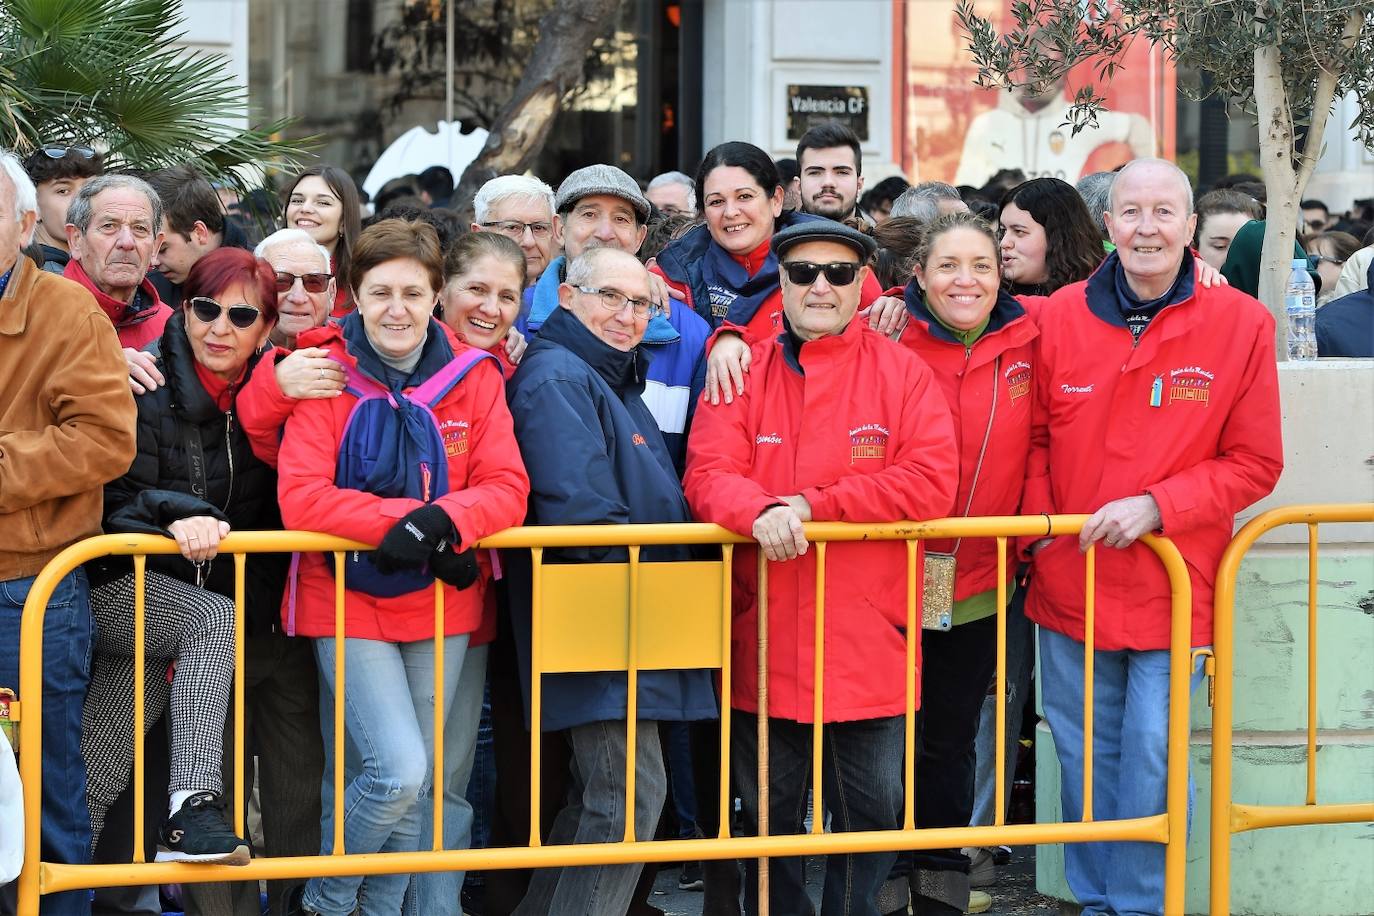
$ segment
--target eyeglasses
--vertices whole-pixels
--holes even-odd
[[[493,229],[518,241],[522,238],[527,229],[535,239],[544,239],[550,237],[552,230],[552,224],[548,222],[524,222],[516,220],[503,220],[497,221],[484,222],[479,225],[486,229]]]
[[[1341,267],[1345,262],[1344,260],[1329,256],[1312,254],[1314,255],[1309,255],[1309,259],[1314,267],[1322,263],[1330,263]]]
[[[297,280],[301,281],[304,290],[309,293],[320,293],[326,290],[333,275],[329,273],[309,273],[298,275],[284,271],[275,271],[275,278],[276,290],[280,293],[288,292]]]
[[[662,315],[662,308],[656,304],[647,299],[628,297],[614,289],[578,286],[578,290],[586,294],[599,296],[602,305],[611,312],[619,312],[629,305],[635,317],[641,319],[649,319]]]
[[[221,314],[227,310],[229,322],[237,329],[248,329],[261,317],[261,309],[247,304],[238,304],[226,307],[209,297],[195,297],[190,300],[192,313],[202,323],[211,324],[218,320]]]
[[[855,281],[860,264],[853,262],[835,262],[824,264],[802,261],[783,262],[782,266],[791,283],[801,286],[809,286],[815,283],[819,274],[823,272],[829,285],[839,287],[847,286]]]
[[[56,161],[65,158],[69,152],[74,152],[84,159],[92,159],[96,154],[93,148],[83,145],[64,146],[58,145],[44,145],[41,149],[42,153]]]

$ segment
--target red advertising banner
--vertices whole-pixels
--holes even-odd
[[[967,48],[968,36],[958,27],[954,0],[896,0],[894,14],[901,32],[894,44],[899,54],[895,135],[904,138],[900,163],[915,181],[935,180],[982,187],[998,169],[1019,168],[1029,177],[1057,177],[1072,183],[1085,174],[1114,168],[1137,156],[1155,155],[1175,158],[1176,84],[1174,66],[1144,40],[1133,42],[1111,82],[1098,90],[1106,100],[1096,128],[1087,128],[1074,135],[1065,115],[1078,88],[1096,79],[1091,61],[1071,69],[1066,79],[1037,98],[1024,91],[986,90],[973,85],[978,73]],[[974,0],[975,11],[1002,31],[1013,27],[1012,0]]]

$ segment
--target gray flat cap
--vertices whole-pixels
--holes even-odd
[[[641,223],[648,222],[652,206],[644,196],[635,180],[620,168],[606,164],[595,164],[577,170],[569,174],[560,185],[556,193],[555,208],[560,214],[572,208],[581,198],[593,195],[610,195],[626,200],[635,210]]]
[[[772,250],[780,259],[790,247],[801,243],[816,241],[831,241],[849,246],[865,262],[873,255],[877,247],[876,242],[869,236],[844,224],[827,219],[814,219],[795,223],[773,234],[770,245]]]

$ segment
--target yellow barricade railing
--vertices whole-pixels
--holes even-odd
[[[1216,677],[1212,721],[1211,908],[1212,916],[1225,916],[1230,913],[1231,839],[1234,834],[1263,828],[1374,821],[1374,803],[1317,804],[1318,525],[1322,523],[1374,523],[1374,503],[1290,506],[1264,512],[1247,523],[1230,542],[1218,569],[1215,592],[1214,644]],[[1308,528],[1306,793],[1302,805],[1262,805],[1234,803],[1232,796],[1232,738],[1234,707],[1235,596],[1240,565],[1249,549],[1269,530],[1288,524],[1305,524]]]
[[[529,848],[443,850],[442,791],[434,793],[434,849],[420,852],[352,854],[343,845],[344,690],[343,575],[336,576],[336,659],[333,846],[328,855],[255,859],[245,866],[143,862],[143,665],[134,665],[134,863],[73,865],[40,861],[41,727],[42,641],[45,607],[60,579],[86,561],[113,554],[135,557],[135,655],[143,654],[145,556],[178,552],[173,540],[151,536],[104,535],[70,546],[36,577],[25,606],[21,636],[21,781],[25,788],[25,861],[19,881],[19,914],[37,914],[39,895],[93,887],[380,874],[833,854],[984,846],[1117,841],[1155,842],[1166,846],[1165,912],[1182,912],[1186,845],[1191,592],[1186,565],[1172,541],[1147,534],[1141,539],[1159,558],[1170,579],[1172,611],[1166,811],[1155,816],[1103,821],[1092,817],[1092,679],[1095,551],[1085,553],[1087,643],[1085,647],[1083,821],[1073,823],[1006,825],[1004,814],[1007,564],[1009,539],[1077,535],[1086,515],[942,519],[923,523],[876,524],[810,523],[804,527],[817,552],[814,673],[813,826],[811,835],[768,836],[767,780],[761,780],[759,836],[730,836],[731,566],[735,545],[754,543],[716,526],[701,524],[513,528],[482,540],[480,548],[528,549],[533,559],[531,721],[539,722],[543,674],[577,671],[625,671],[628,677],[626,812],[634,812],[634,757],[638,671],[717,667],[722,678],[720,832],[714,838],[660,841],[636,838],[629,814],[623,843],[542,846],[539,805],[540,730],[531,729],[531,832]],[[824,834],[821,768],[825,605],[825,545],[860,541],[907,542],[907,634],[904,808],[900,829]],[[915,663],[921,616],[920,542],[927,539],[995,537],[998,554],[996,800],[993,826],[917,829],[914,820]],[[234,743],[232,826],[244,836],[243,706],[244,588],[247,554],[300,551],[331,553],[340,572],[345,552],[369,546],[306,532],[242,532],[222,541],[220,553],[234,555],[236,639],[232,716]],[[436,587],[434,786],[442,786],[442,592]],[[628,563],[543,564],[544,550],[571,547],[628,547]],[[640,549],[657,545],[721,545],[720,560],[641,564]],[[766,750],[766,638],[759,645],[761,768]],[[759,553],[759,634],[767,632],[767,563]],[[761,911],[766,912],[767,889],[760,894]]]

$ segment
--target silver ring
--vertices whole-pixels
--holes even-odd
[[[319,380],[324,381],[325,377],[323,368],[318,369],[318,370],[318,376]]]

